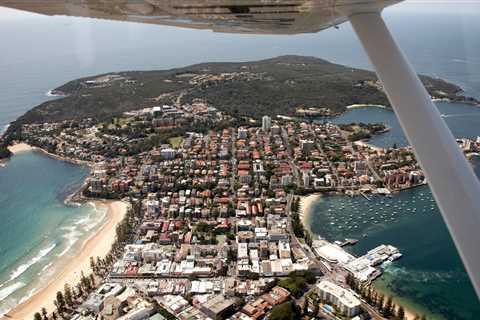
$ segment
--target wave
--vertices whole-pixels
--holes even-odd
[[[11,124],[6,124],[0,131],[0,135],[1,135],[7,131],[10,125]]]
[[[5,287],[5,288],[0,290],[0,301],[2,301],[19,289],[25,286],[25,283],[21,282],[16,282],[9,286]]]
[[[53,89],[51,90],[49,90],[45,95],[49,97],[64,97],[67,95],[60,93],[54,93],[55,90]]]
[[[462,113],[460,114],[441,114],[441,115],[443,118],[458,117],[476,117],[480,116],[480,114],[478,113]]]
[[[55,242],[48,247],[40,250],[39,253],[28,262],[19,266],[11,274],[9,281],[15,280],[17,278],[32,266],[42,259],[44,257],[50,253],[56,246]]]
[[[37,288],[34,288],[30,290],[26,295],[22,297],[18,303],[19,304],[21,304],[26,301],[34,295],[37,290]]]
[[[54,264],[52,263],[54,262],[49,262],[48,264],[44,266],[38,274],[39,275],[41,275],[41,273]]]

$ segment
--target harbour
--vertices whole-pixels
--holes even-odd
[[[429,319],[473,319],[480,310],[480,306],[467,275],[439,211],[427,185],[420,185],[416,187],[382,195],[378,193],[367,195],[370,200],[359,194],[350,196],[320,196],[311,207],[311,216],[306,219],[309,228],[313,233],[322,237],[331,242],[343,243],[346,238],[360,239],[355,245],[343,247],[346,252],[359,257],[364,255],[371,249],[383,244],[390,244],[398,248],[402,255],[401,259],[381,264],[382,275],[373,281],[374,286],[383,293],[394,295],[399,302],[421,314],[427,314]],[[374,120],[385,123],[393,128],[390,132],[371,138],[369,143],[383,147],[390,147],[395,144],[406,145],[407,143],[392,112],[387,110],[375,108],[359,108],[350,111],[333,121],[339,123],[349,123],[353,120],[367,122]],[[461,126],[461,122],[451,120],[459,118],[446,118],[455,135],[475,139],[479,133],[476,126]],[[439,102],[438,105],[444,114],[457,114],[464,112],[471,115],[472,109],[462,105]],[[478,157],[472,157],[471,162],[477,174],[480,174],[480,162]],[[445,304],[444,297],[453,295],[457,298]]]

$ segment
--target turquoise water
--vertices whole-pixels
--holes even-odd
[[[79,187],[88,173],[87,168],[52,159],[38,152],[23,152],[14,156],[5,168],[0,168],[0,218],[1,224],[0,245],[0,316],[48,281],[57,268],[61,267],[59,260],[64,261],[76,251],[68,249],[80,245],[83,239],[100,224],[105,213],[105,207],[96,208],[92,203],[79,206],[68,206],[64,204],[65,198]]]
[[[395,194],[392,198],[374,197],[371,202],[361,197],[352,198],[342,197],[323,197],[315,204],[309,226],[313,232],[331,240],[341,240],[345,238],[361,239],[359,243],[350,249],[354,254],[360,255],[380,244],[391,244],[398,247],[404,255],[401,259],[389,265],[377,284],[398,296],[406,305],[416,305],[417,309],[428,309],[432,319],[452,319],[467,320],[476,319],[480,311],[480,304],[428,187],[425,186]],[[338,123],[347,123],[353,121],[375,121],[387,124],[393,129],[385,135],[373,137],[371,143],[381,146],[390,146],[394,143],[401,145],[407,143],[392,111],[376,108],[363,108],[352,110],[334,121]],[[439,108],[456,137],[475,137],[480,134],[480,108],[459,104],[437,103]],[[472,161],[476,172],[480,177],[480,161],[477,157]]]

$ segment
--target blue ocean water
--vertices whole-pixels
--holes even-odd
[[[49,280],[52,275],[74,252],[70,249],[78,247],[86,237],[100,225],[107,209],[90,203],[80,206],[67,206],[64,202],[67,196],[78,189],[88,173],[87,168],[50,158],[41,153],[31,151],[20,153],[14,156],[5,168],[0,168],[0,217],[1,223],[0,244],[0,316],[16,305],[25,297],[30,295]]]
[[[288,54],[309,55],[356,67],[372,69],[349,24],[316,34],[289,36],[272,36],[230,35],[205,31],[77,18],[19,15],[0,9],[0,42],[2,46],[0,62],[0,129],[29,109],[50,98],[44,93],[74,78],[113,71],[162,69],[209,61],[246,61]],[[85,170],[64,164],[35,153],[27,153],[14,157],[8,167],[0,170],[0,221],[9,221],[7,233],[12,237],[0,239],[0,309],[16,303],[21,296],[30,293],[39,283],[29,282],[38,270],[48,265],[47,259],[67,246],[60,240],[68,231],[57,227],[68,224],[69,219],[83,219],[94,211],[87,207],[71,208],[63,206],[63,200],[67,192],[65,186],[78,184],[83,178]],[[426,8],[406,3],[387,10],[385,16],[388,25],[418,72],[448,80],[461,86],[469,95],[480,97],[480,4],[476,2],[448,5],[433,0],[435,4]],[[458,304],[474,305],[470,288],[447,233],[442,230],[441,220],[436,220],[439,229],[428,234],[428,239],[415,256],[408,248],[400,273],[391,272],[392,290],[431,309],[454,303],[446,290],[434,291],[437,281],[426,282],[420,291],[421,286],[397,280],[426,268],[430,250],[447,248],[441,254],[438,268],[460,272],[460,282],[442,282],[442,286],[467,286]],[[384,110],[367,111],[354,110],[344,116],[358,122],[368,113],[367,119],[385,121],[393,128],[389,134],[374,138],[375,143],[387,145],[404,141],[394,115]],[[449,113],[446,119],[460,136],[470,136],[468,129],[478,127],[477,115],[455,117],[473,110],[471,106],[439,104],[442,113]],[[368,247],[375,242],[390,242],[388,235],[433,222],[416,219],[417,215],[413,215],[402,224],[389,224],[376,236],[372,234],[356,248]],[[45,254],[45,258],[37,258],[38,262],[13,281],[8,282],[14,272],[33,259]],[[448,319],[457,319],[454,308],[447,312]],[[413,237],[410,245],[415,246],[423,242]],[[321,232],[338,232],[334,229],[322,228]],[[1,224],[0,238],[7,228]],[[439,219],[439,215],[431,214],[428,219]],[[30,198],[21,197],[24,190]],[[428,279],[428,277],[412,277],[412,279]],[[429,294],[435,303],[430,306]],[[29,166],[31,175],[24,174]],[[43,172],[45,176],[39,176],[37,171]],[[26,285],[15,284],[21,281]],[[10,296],[3,298],[10,291]]]

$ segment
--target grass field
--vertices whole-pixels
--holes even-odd
[[[183,141],[183,138],[181,137],[173,137],[169,139],[169,143],[171,144],[173,148],[179,148]]]

